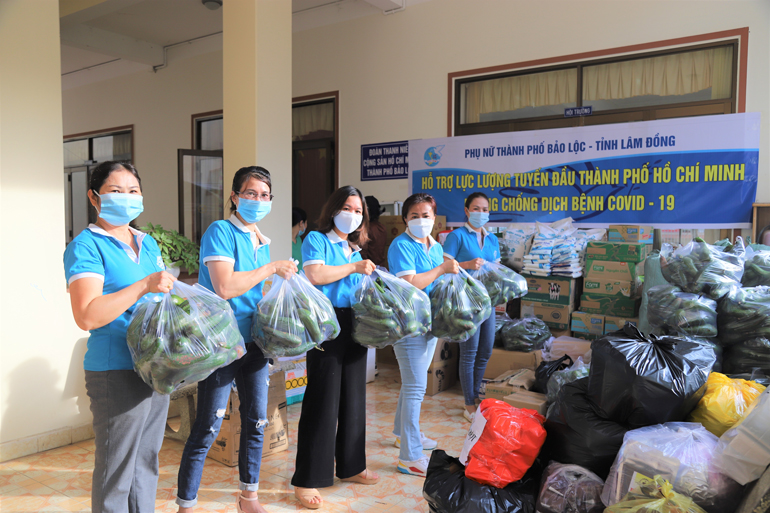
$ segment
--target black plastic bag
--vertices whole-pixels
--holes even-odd
[[[535,382],[531,390],[543,394],[547,393],[547,385],[550,378],[555,372],[567,369],[575,363],[569,355],[565,355],[557,360],[549,361],[545,360],[540,363],[535,372]]]
[[[674,421],[683,421],[705,393],[707,379],[716,360],[715,351],[707,345],[694,340],[670,336],[655,336],[645,337],[633,324],[627,323],[622,330],[608,334],[592,343],[592,357],[589,375],[588,396],[602,418],[626,424],[633,428]]]
[[[423,496],[428,503],[431,512],[436,513],[534,513],[542,467],[536,463],[522,479],[502,488],[484,485],[465,477],[464,467],[459,460],[448,455],[442,450],[434,450],[429,463],[423,489]]]
[[[603,479],[607,476],[616,456],[622,445],[624,436],[629,428],[622,424],[604,419],[600,417],[587,397],[588,377],[563,385],[553,405],[549,408],[545,426],[547,435],[542,455],[559,462],[579,465],[595,473]]]

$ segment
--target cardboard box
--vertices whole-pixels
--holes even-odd
[[[556,338],[558,338],[564,336],[568,337],[571,335],[571,331],[568,329],[564,330],[560,330],[550,329],[551,335]]]
[[[595,340],[604,336],[603,334],[595,334],[580,332],[573,331],[572,333],[572,337],[588,341],[592,341]]]
[[[615,279],[606,279],[584,278],[584,293],[589,294],[593,294],[616,295],[628,297],[634,297],[639,287],[638,279],[633,281],[623,281]]]
[[[540,393],[522,390],[519,390],[512,394],[503,398],[503,401],[512,406],[517,408],[534,410],[545,416],[547,411],[546,395]]]
[[[522,300],[521,305],[521,313],[522,317],[528,315],[534,316],[544,321],[551,329],[560,330],[568,330],[570,326],[570,315],[575,310],[574,306],[567,305],[537,302],[526,300]]]
[[[585,312],[623,317],[637,317],[641,300],[629,298],[621,295],[615,296],[600,294],[584,294],[581,296],[580,309]]]
[[[585,363],[589,363],[591,358],[590,349],[591,351],[591,343],[578,337],[573,337],[568,335],[556,338],[551,342],[549,351],[551,360],[556,360],[567,354],[575,361],[581,356]]]
[[[571,329],[573,333],[603,335],[604,331],[604,315],[581,312],[573,312],[572,316]]]
[[[288,449],[288,429],[286,391],[286,377],[284,371],[271,375],[268,391],[267,420],[269,424],[264,431],[263,458]],[[240,446],[241,421],[239,411],[239,400],[237,392],[232,390],[220,431],[215,441],[208,452],[208,457],[227,466],[237,466]]]
[[[302,401],[307,383],[307,376],[306,359],[303,357],[302,359],[295,361],[295,368],[290,370],[286,371],[286,391],[287,403],[288,405],[297,403]]]
[[[608,231],[608,241],[613,242],[643,242],[647,244],[653,244],[653,226],[627,225],[610,225]]]
[[[661,229],[661,242],[664,243],[675,244],[673,245],[679,244],[680,240],[680,230],[676,229]]]
[[[531,389],[535,381],[535,374],[533,369],[517,369],[507,371],[494,379],[487,382],[485,389],[485,398],[492,398],[501,400],[505,397],[518,390],[527,390]]]
[[[448,360],[433,362],[428,369],[428,378],[426,390],[426,395],[432,396],[449,389],[457,382],[458,376],[458,357],[456,356]]]
[[[605,316],[604,332],[605,334],[614,332],[622,329],[626,322],[631,322],[638,325],[638,318],[634,317]]]
[[[385,227],[386,235],[386,245],[388,245],[398,236],[405,231],[406,227],[405,223],[400,215],[380,215],[379,222]],[[434,226],[431,234],[437,241],[439,237],[439,232],[446,230],[446,216],[435,216]]]
[[[439,339],[436,346],[432,362],[439,362],[455,359],[459,359],[459,347],[458,343],[451,342]]]
[[[625,243],[597,241],[589,241],[587,245],[586,254],[588,259],[638,263],[643,261],[646,257],[649,251],[649,245],[642,243]]]
[[[524,275],[527,281],[528,289],[528,293],[524,297],[526,301],[573,306],[578,295],[578,279],[574,278],[554,276],[540,277],[528,275]]]
[[[638,279],[640,273],[639,272],[643,266],[642,264],[629,262],[616,262],[593,259],[588,259],[586,264],[585,273],[585,279],[611,279],[623,281],[634,281]]]
[[[492,353],[484,374],[484,378],[489,379],[493,379],[509,370],[522,369],[536,369],[542,359],[541,352],[539,351],[528,352],[508,351],[498,348],[493,348]]]

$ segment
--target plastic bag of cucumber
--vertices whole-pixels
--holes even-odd
[[[206,378],[214,371],[242,357],[246,351],[244,341],[229,303],[200,285],[189,285],[177,280],[170,293],[148,295],[136,305],[127,330],[127,341],[136,371],[142,379],[156,391],[162,394],[169,394],[184,384],[189,384]]]
[[[464,270],[460,269],[460,274],[446,274],[436,280],[430,295],[433,325],[431,332],[433,336],[452,342],[462,342],[467,340],[475,334],[481,322],[487,319],[492,311],[490,298],[484,286],[477,280],[473,278]]]
[[[297,356],[339,335],[340,327],[333,306],[328,298],[310,283],[303,272],[294,275],[289,281],[273,274],[271,288],[258,304],[253,318],[251,335],[252,339],[267,357]]]
[[[370,276],[364,275],[352,292],[352,306],[354,314],[353,337],[355,341],[366,347],[381,348],[391,345],[407,337],[413,337],[426,334],[431,326],[431,315],[429,299],[426,294],[406,281],[388,273],[384,269],[378,268]]]
[[[492,262],[485,262],[480,269],[470,271],[470,275],[484,285],[490,298],[491,305],[495,306],[506,303],[513,299],[519,298],[527,294],[528,290],[527,282],[525,278],[508,268],[498,263]]]

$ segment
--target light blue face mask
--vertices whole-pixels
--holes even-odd
[[[302,229],[298,232],[298,236],[302,236],[305,233],[306,229]]]
[[[98,217],[102,219],[111,225],[116,226],[123,226],[128,224],[139,216],[143,211],[143,198],[140,194],[118,193],[112,193],[100,195],[96,193],[100,200],[100,204]]]
[[[263,201],[251,200],[243,198],[240,198],[237,206],[237,211],[247,223],[255,223],[260,221],[271,211],[272,201]]]
[[[489,212],[470,212],[468,218],[469,218],[469,222],[472,226],[476,228],[480,228],[484,226],[489,220]]]

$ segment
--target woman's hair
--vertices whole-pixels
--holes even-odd
[[[361,200],[363,220],[360,227],[356,230],[348,235],[348,240],[362,248],[368,241],[368,229],[369,219],[367,205],[363,195],[360,190],[352,186],[343,186],[336,190],[329,198],[324,205],[320,215],[316,222],[319,232],[324,233],[330,232],[334,226],[333,218],[341,211],[348,198],[352,196],[357,196]]]
[[[409,212],[413,207],[421,203],[429,203],[435,217],[436,211],[437,206],[434,197],[425,193],[417,193],[408,197],[405,201],[402,208],[402,219],[406,224]]]
[[[485,200],[490,201],[488,197],[485,193],[481,192],[474,192],[467,197],[464,204],[465,208],[470,208],[470,206],[475,199],[480,198],[484,198]]]
[[[272,187],[270,174],[268,170],[259,166],[250,166],[239,169],[233,177],[232,190],[236,195],[240,192],[243,185],[249,178],[254,178],[266,184],[272,193]],[[229,202],[229,206],[231,213],[236,211],[238,207],[233,203],[231,195]]]
[[[111,173],[117,171],[128,171],[138,180],[141,191],[141,179],[135,167],[129,163],[116,161],[107,161],[98,165],[91,173],[89,188],[98,194],[101,188],[107,180]]]
[[[300,222],[307,221],[307,213],[303,209],[296,207],[292,207],[292,227],[297,226]]]

